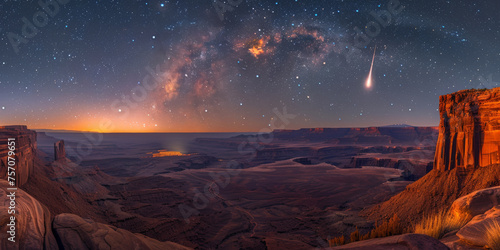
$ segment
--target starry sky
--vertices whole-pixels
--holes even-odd
[[[285,128],[291,129],[317,127],[359,127],[404,124],[419,126],[435,126],[439,124],[438,96],[463,89],[496,87],[500,81],[500,26],[498,1],[358,0],[328,0],[322,1],[292,0],[264,1],[254,0],[104,1],[48,0],[32,1],[10,0],[0,4],[0,124],[25,124],[34,129],[90,130],[108,132],[251,132],[269,128],[276,117],[274,109],[296,115]],[[367,89],[366,84],[374,52],[372,86]]]

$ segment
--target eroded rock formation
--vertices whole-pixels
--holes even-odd
[[[27,182],[30,175],[33,173],[34,163],[36,155],[36,131],[28,130],[26,126],[0,126],[0,179],[7,179],[8,153],[9,152],[8,143],[9,138],[15,138],[15,159],[16,185],[21,186]]]
[[[434,168],[441,171],[457,168],[470,169],[476,167],[483,167],[493,164],[500,163],[500,126],[499,122],[500,116],[500,88],[486,90],[465,90],[450,94],[441,96],[439,105],[440,117],[439,135],[436,150]]]
[[[55,143],[54,144],[54,153],[55,161],[56,161],[67,158],[66,157],[66,153],[64,144],[64,140],[62,140]]]

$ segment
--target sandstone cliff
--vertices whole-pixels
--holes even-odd
[[[450,170],[454,168],[463,168],[468,169],[476,167],[482,167],[494,164],[500,163],[500,126],[499,122],[500,116],[500,88],[488,90],[464,90],[451,94],[440,96],[440,103],[439,105],[440,117],[439,135],[436,150],[434,167],[438,170]]]
[[[404,191],[394,196],[389,200],[365,211],[372,219],[377,220],[388,217],[393,214],[397,214],[406,223],[414,222],[424,215],[433,213],[450,206],[455,199],[477,190],[500,185],[500,160],[499,156],[500,148],[500,125],[497,121],[500,117],[500,88],[488,90],[464,90],[448,95],[440,96],[439,108],[441,117],[439,132],[435,155],[434,168],[430,173],[414,183],[407,186]]]
[[[9,138],[15,138],[15,146],[16,148],[15,152],[16,164],[15,168],[16,172],[16,185],[21,186],[27,182],[30,175],[33,173],[34,163],[36,155],[36,131],[28,130],[26,126],[0,126],[0,179],[6,179],[7,175],[8,153],[9,151],[7,146]]]

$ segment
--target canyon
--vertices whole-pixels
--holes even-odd
[[[153,239],[159,242],[172,242],[196,249],[217,248],[235,248],[273,249],[288,246],[303,250],[318,246],[318,237],[337,236],[346,231],[372,227],[373,223],[357,214],[368,204],[377,204],[403,190],[405,186],[424,175],[426,167],[432,160],[437,131],[433,128],[366,128],[368,129],[303,130],[299,132],[275,131],[273,140],[260,144],[258,136],[250,134],[235,135],[228,137],[199,137],[186,144],[183,153],[168,150],[162,144],[165,140],[176,146],[183,145],[179,140],[167,140],[154,135],[148,139],[141,135],[103,135],[104,141],[92,148],[92,154],[81,157],[76,149],[87,136],[80,134],[39,132],[35,141],[37,149],[33,155],[34,167],[27,182],[21,186],[24,192],[45,208],[41,222],[52,226],[54,237],[68,237],[75,231],[84,234],[76,228],[69,231],[54,228],[59,217],[78,224],[83,220],[102,231],[109,227],[115,227]],[[180,209],[180,205],[197,209],[186,217]],[[82,245],[78,241],[67,243],[60,239],[57,246],[63,249],[71,244]],[[359,159],[388,159],[389,164],[374,164],[372,160],[364,161]],[[238,174],[229,176],[227,166],[234,163]],[[202,207],[195,197],[204,197],[205,203]],[[415,131],[405,137],[403,131]],[[306,138],[313,132],[317,137]],[[210,193],[218,191],[217,197]]]
[[[90,155],[78,155],[78,148],[89,135],[76,133],[34,132],[23,126],[0,127],[0,152],[2,179],[6,177],[7,139],[15,137],[17,142],[19,202],[25,205],[30,217],[19,221],[19,235],[24,246],[44,245],[49,249],[94,248],[100,245],[115,246],[137,245],[147,249],[186,249],[229,248],[280,249],[284,248],[305,249],[323,247],[327,239],[349,234],[357,230],[367,233],[379,222],[386,221],[396,214],[401,220],[401,225],[409,228],[425,216],[449,207],[463,214],[461,200],[472,192],[500,185],[500,166],[498,162],[497,115],[498,89],[461,91],[440,97],[440,127],[420,127],[402,126],[355,128],[317,128],[293,130],[277,130],[267,135],[245,134],[215,135],[203,134],[184,139],[168,134],[130,134],[124,135],[102,134],[103,142],[92,146]],[[431,242],[435,249],[450,247],[464,247],[461,238],[476,242],[473,236],[481,222],[478,216],[468,227],[440,242],[414,234],[347,245],[342,249],[389,244],[419,245],[423,241]],[[473,215],[490,218],[498,213],[489,205]],[[7,182],[1,181],[0,190],[7,192]],[[8,221],[3,212],[0,221]],[[33,227],[42,230],[35,233]]]
[[[100,249],[104,248],[135,249],[191,249],[175,243],[166,241],[159,241],[143,235],[137,234],[102,223],[96,222],[89,218],[92,218],[102,222],[106,222],[104,211],[99,209],[97,204],[88,204],[108,193],[100,183],[104,177],[107,183],[112,183],[111,177],[104,174],[97,169],[93,171],[80,171],[78,166],[65,158],[64,142],[58,140],[54,145],[54,152],[56,161],[51,164],[43,161],[38,157],[45,154],[37,149],[37,133],[24,126],[5,126],[0,128],[0,155],[2,164],[0,169],[4,175],[0,180],[0,196],[4,199],[0,206],[0,216],[2,236],[0,242],[0,249]],[[16,164],[14,167],[17,179],[14,186],[6,180],[7,165],[10,148],[6,147],[8,139],[13,137],[17,147],[13,150]],[[78,215],[88,218],[82,218]]]

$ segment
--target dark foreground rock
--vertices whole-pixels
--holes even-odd
[[[155,249],[159,250],[170,249],[174,250],[181,249],[190,249],[175,243],[169,242],[162,242],[139,234],[135,234],[128,231],[111,226],[84,219],[76,215],[70,214],[60,214],[55,217],[53,224],[54,231],[56,232],[61,245],[66,249],[142,249]]]
[[[496,206],[487,211],[483,214],[475,216],[471,221],[457,232],[457,236],[462,240],[470,244],[477,246],[484,246],[488,245],[488,241],[487,232],[490,227],[495,223],[500,224],[500,206]]]
[[[0,244],[0,249],[57,249],[57,243],[51,229],[50,216],[48,209],[27,193],[19,189],[14,191],[8,189],[12,188],[8,182],[4,180],[0,180],[0,227],[1,231]],[[6,195],[11,195],[14,192],[13,200]],[[11,216],[14,216],[15,220],[11,220]],[[14,233],[7,233],[11,231]],[[10,241],[8,238],[12,237]]]
[[[454,214],[458,216],[471,218],[477,215],[483,214],[488,210],[495,206],[500,204],[500,186],[496,186],[491,188],[483,189],[473,192],[458,199],[453,202],[451,209]]]
[[[420,234],[403,234],[405,235],[400,235],[382,238],[368,240],[351,243],[343,246],[335,247],[332,249],[355,249],[364,250],[362,249],[371,250],[383,250],[390,249],[394,250],[399,249],[403,250],[404,249],[421,250],[419,249],[434,250],[444,250],[449,249],[448,247],[439,241],[429,236]]]
[[[0,180],[0,222],[2,234],[0,238],[0,249],[49,249],[53,250],[62,249],[159,249],[190,249],[175,243],[169,242],[162,242],[145,236],[140,234],[135,234],[128,231],[104,224],[85,219],[73,214],[62,214],[58,215],[52,221],[51,213],[44,205],[27,193],[20,189],[15,190],[15,214],[8,211],[13,211],[10,196],[13,191],[8,189],[12,187],[4,180]],[[12,225],[13,232],[12,236],[6,232],[10,231]],[[11,242],[8,237],[13,237]],[[15,219],[11,220],[12,215]]]

